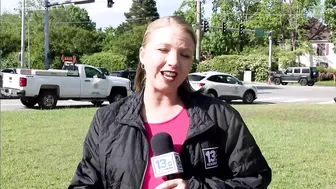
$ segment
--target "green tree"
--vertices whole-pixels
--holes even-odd
[[[174,13],[174,15],[179,16],[185,17],[184,18],[185,20],[192,25],[195,25],[196,23],[196,9],[197,9],[196,5],[196,1],[192,0],[183,0],[179,8]],[[203,6],[202,5],[201,14],[201,18],[204,18],[205,14],[205,11]],[[201,4],[205,4],[206,1],[204,0],[200,0],[201,2]]]
[[[108,51],[117,54],[125,56],[127,60],[127,64],[126,64],[128,68],[136,68],[136,66],[139,60],[138,58],[139,50],[140,47],[142,42],[144,33],[146,29],[147,25],[145,24],[146,25],[135,26],[129,31],[124,32],[123,34],[116,36],[108,36],[108,38],[105,42],[104,47],[104,51]]]
[[[4,53],[1,55],[5,57],[8,53],[21,51],[20,50],[21,36],[21,20],[19,16],[20,15],[4,13],[6,14],[1,15],[0,20],[0,31],[1,29],[0,36],[0,47]]]
[[[155,0],[143,0],[141,4],[138,0],[133,0],[132,6],[131,7],[128,13],[124,13],[124,17],[125,15],[127,25],[131,27],[137,25],[141,25],[146,24],[159,18],[159,13],[158,13]],[[121,26],[125,27],[123,24]],[[126,27],[126,29],[130,29],[128,28]]]
[[[332,39],[334,46],[334,51],[336,51],[336,0],[325,0],[325,7],[324,18],[328,26],[328,27],[332,32]]]

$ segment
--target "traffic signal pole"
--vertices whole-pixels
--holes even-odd
[[[200,61],[201,45],[201,25],[202,27],[201,18],[201,4],[200,0],[196,0],[197,7],[196,12],[196,36],[197,40],[196,47],[196,58],[198,64]]]

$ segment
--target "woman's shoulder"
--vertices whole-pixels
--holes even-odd
[[[188,101],[189,101],[191,107],[196,107],[194,108],[200,109],[205,112],[215,121],[219,121],[223,122],[225,119],[225,122],[232,120],[242,121],[241,115],[240,115],[239,111],[232,106],[226,102],[220,99],[212,97],[202,94],[195,94],[190,97]]]
[[[119,100],[111,103],[111,104],[101,107],[98,111],[104,116],[116,116],[117,114],[124,113],[126,114],[128,112],[136,109],[140,103],[141,102],[141,98],[138,93],[133,93],[135,94],[130,95]]]

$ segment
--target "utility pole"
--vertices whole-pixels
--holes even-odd
[[[22,15],[21,26],[21,68],[24,68],[25,66],[25,0],[23,0],[22,3],[22,8],[21,13],[22,13],[21,17]]]
[[[197,19],[196,28],[196,35],[197,39],[195,40],[197,40],[196,47],[196,59],[198,64],[200,62],[201,46],[201,24],[202,26],[201,21],[201,4],[200,0],[196,0],[197,7],[196,14],[196,21]]]
[[[269,60],[268,71],[271,71],[272,59],[272,31],[270,31],[268,36],[269,38]]]
[[[50,66],[49,65],[49,33],[49,9],[48,11],[49,5],[49,1],[47,0],[45,0],[45,6],[44,23],[44,36],[45,40],[44,41],[44,60],[45,70],[48,70]]]
[[[30,14],[29,10],[27,15],[28,25],[28,69],[32,68],[31,67],[30,60]]]

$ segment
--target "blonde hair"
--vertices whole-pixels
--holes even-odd
[[[166,17],[160,18],[154,21],[149,24],[143,38],[142,47],[145,47],[148,42],[150,39],[149,37],[151,33],[152,32],[158,29],[165,27],[174,25],[175,26],[176,26],[182,31],[189,34],[192,38],[195,45],[196,47],[196,36],[194,31],[190,24],[182,17],[178,16],[170,16]],[[139,61],[138,66],[136,71],[135,82],[135,91],[141,91],[144,86],[145,82],[145,71],[142,67],[140,62]],[[190,85],[188,78],[187,77],[183,83],[182,83],[181,87],[182,87],[187,91],[193,91],[193,89]]]

